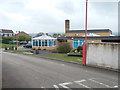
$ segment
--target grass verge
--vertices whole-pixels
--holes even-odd
[[[15,48],[16,44],[1,44],[0,46],[3,48],[7,47],[11,47],[14,46]],[[18,46],[20,46],[19,44]]]
[[[46,53],[44,57],[44,54],[43,56],[34,54],[29,54],[28,52],[28,55],[32,55],[43,58],[52,59],[60,60],[69,62],[73,62],[81,64],[82,62],[82,57],[78,56],[69,56],[66,54],[60,54],[50,53]],[[4,50],[4,51],[18,53],[27,54],[27,51],[15,50]]]
[[[44,54],[51,57],[48,58],[53,58],[54,59],[66,61],[80,63],[81,65],[82,61],[82,57],[76,56],[69,56],[66,54],[61,54],[49,53],[50,54],[46,53],[48,54]]]
[[[17,50],[5,50],[3,51],[12,52],[19,53],[23,53],[27,51]]]

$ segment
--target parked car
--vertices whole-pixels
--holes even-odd
[[[31,44],[27,44],[22,46],[25,48],[32,48],[32,45]]]
[[[27,44],[27,41],[21,41],[18,43],[23,44]]]

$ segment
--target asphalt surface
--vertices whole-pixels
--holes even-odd
[[[45,59],[33,56],[27,55],[18,54],[12,53],[3,52],[2,57],[2,73],[3,79],[2,84],[3,88],[57,88],[55,89],[62,88],[70,89],[73,88],[87,88],[91,90],[94,90],[94,88],[117,88],[118,86],[118,73],[114,71],[112,71],[96,68],[88,67],[80,65],[64,62],[60,61]]]

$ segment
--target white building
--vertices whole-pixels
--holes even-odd
[[[49,49],[47,50],[55,49],[56,48],[57,38],[54,38],[50,36],[44,35],[38,37],[32,38],[32,48],[41,49]]]
[[[15,33],[11,30],[4,29],[0,29],[0,35],[4,37],[7,37],[15,35],[13,34]]]

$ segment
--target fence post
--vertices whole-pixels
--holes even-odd
[[[86,52],[87,46],[87,44],[85,42],[83,45],[83,51],[81,52],[83,52],[82,65],[86,66],[86,54],[87,50]]]

